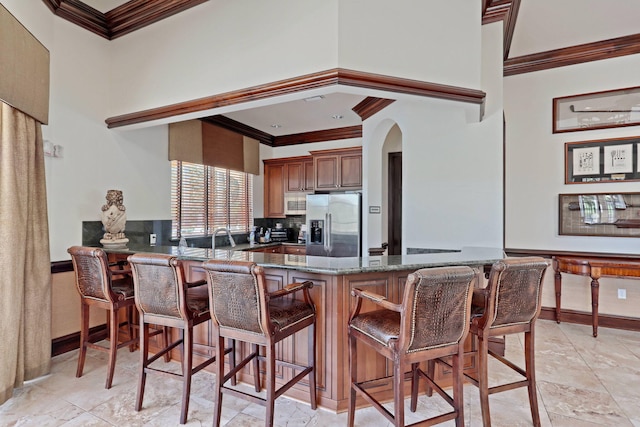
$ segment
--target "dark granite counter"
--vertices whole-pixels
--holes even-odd
[[[420,268],[459,265],[489,265],[505,257],[503,248],[463,247],[459,251],[389,256],[361,257],[350,257],[342,258],[251,252],[251,248],[266,247],[270,245],[256,245],[242,244],[233,248],[229,247],[217,248],[213,254],[211,249],[197,248],[187,248],[184,254],[179,254],[176,246],[129,245],[128,249],[109,249],[108,252],[130,254],[142,252],[154,253],[173,254],[184,260],[203,261],[211,258],[247,261],[252,261],[266,268],[288,269],[312,273],[339,275],[375,272],[386,272],[410,270],[416,270]],[[278,244],[274,242],[271,246]]]

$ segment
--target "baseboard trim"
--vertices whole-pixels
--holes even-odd
[[[598,316],[598,326],[619,329],[634,331],[640,331],[640,318],[634,318],[614,315],[600,314]],[[561,310],[561,322],[587,325],[592,326],[592,320],[591,313],[572,310]],[[543,307],[540,314],[539,318],[546,320],[556,320],[555,307]]]
[[[80,332],[69,334],[52,340],[51,349],[51,353],[52,357],[56,356],[78,349],[80,345]],[[106,324],[103,324],[90,328],[90,336],[95,335],[96,341],[102,340],[108,338],[108,330]]]

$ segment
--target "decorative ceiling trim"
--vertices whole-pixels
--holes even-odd
[[[509,76],[560,67],[594,61],[608,59],[616,57],[640,53],[640,34],[635,34],[616,38],[558,49],[507,59],[504,63],[504,77]]]
[[[108,128],[112,128],[141,123],[232,105],[313,89],[339,85],[350,86],[454,101],[475,104],[482,108],[484,104],[486,93],[479,90],[439,84],[369,73],[337,68],[229,92],[189,101],[112,117],[105,119]]]
[[[362,125],[313,131],[287,135],[275,136],[242,123],[222,115],[216,115],[199,119],[257,140],[261,143],[272,147],[276,147],[299,144],[308,143],[329,141],[362,137]]]
[[[269,146],[274,146],[274,136],[265,132],[252,127],[222,115],[213,115],[215,116],[203,117],[201,120],[241,134],[248,137],[258,140],[259,142]]]
[[[105,14],[87,5],[79,0],[42,0],[54,14],[94,33],[109,40],[114,39],[149,25],[209,0],[131,0],[124,4],[109,11]]]
[[[504,21],[503,26],[503,59],[507,59],[508,57],[521,1],[522,0],[483,0],[482,25],[500,21]]]
[[[329,129],[287,135],[277,136],[274,137],[274,146],[276,147],[300,144],[338,140],[362,137],[362,124],[348,127]]]
[[[355,113],[359,115],[362,120],[365,120],[376,113],[380,111],[390,104],[396,101],[395,100],[382,98],[371,97],[367,97],[362,101],[352,108]]]

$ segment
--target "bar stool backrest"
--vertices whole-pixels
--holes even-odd
[[[181,262],[173,255],[138,253],[127,257],[132,269],[134,284],[134,289],[136,305],[141,313],[186,320],[189,315],[185,300],[184,277]]]
[[[262,268],[251,262],[219,260],[208,260],[205,264],[211,291],[210,305],[212,313],[212,320],[221,327],[247,331],[261,335],[269,334],[270,328],[268,308],[266,298],[266,286]]]
[[[490,323],[492,328],[529,323],[539,315],[541,308],[541,294],[544,275],[550,263],[539,257],[525,257],[521,258],[506,258],[495,263],[491,270],[489,280],[489,303],[485,321]]]
[[[112,302],[115,297],[111,291],[110,284],[110,279],[107,272],[108,268],[108,262],[106,254],[101,248],[96,248],[73,246],[68,249],[69,254],[71,255],[76,277],[76,286],[79,292],[82,297],[96,300]]]
[[[427,268],[421,269],[409,275],[405,287],[403,305],[406,311],[405,322],[401,327],[400,338],[406,337],[405,352],[414,352],[456,344],[467,335],[469,326],[471,297],[475,273],[470,267],[446,267],[444,268]]]

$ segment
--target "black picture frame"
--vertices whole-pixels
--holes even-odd
[[[640,137],[633,137],[616,138],[565,143],[565,184],[608,183],[640,180]]]

